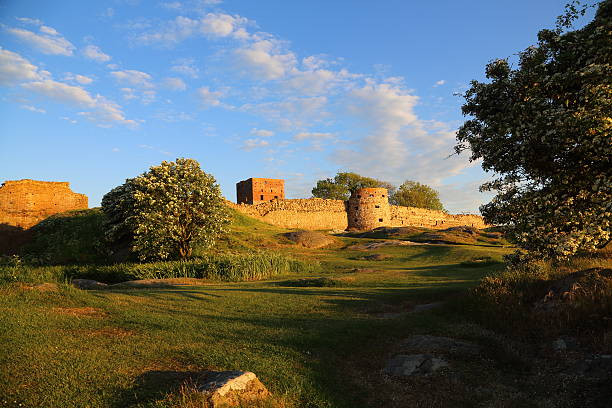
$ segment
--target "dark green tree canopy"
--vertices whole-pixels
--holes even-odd
[[[441,211],[445,211],[445,210],[439,198],[439,193],[434,189],[427,185],[417,182],[408,180],[403,183],[391,197],[390,202],[395,205],[411,207],[415,207]]]
[[[338,172],[333,179],[329,178],[317,181],[316,185],[312,190],[313,197],[319,198],[343,200],[348,200],[352,192],[361,188],[388,188],[390,196],[396,188],[393,185],[387,182],[367,177],[362,176],[358,174],[350,172]]]
[[[213,176],[202,171],[197,160],[180,158],[173,162],[163,162],[158,166],[154,166],[140,176],[127,180],[124,184],[115,188],[105,195],[102,200],[102,209],[108,219],[106,235],[110,243],[127,243],[141,260],[154,259],[185,258],[190,256],[195,245],[202,247],[210,246],[218,235],[222,233],[228,221],[228,212],[219,188]]]
[[[471,87],[464,95],[466,101],[462,108],[463,114],[471,116],[458,131],[456,151],[471,150],[471,160],[482,159],[482,168],[497,175],[494,180],[481,186],[481,190],[498,192],[493,200],[480,208],[487,222],[506,226],[515,242],[532,254],[556,258],[569,256],[580,250],[591,250],[610,241],[610,216],[612,212],[612,143],[611,139],[612,85],[612,0],[600,2],[595,19],[580,30],[564,31],[580,12],[571,5],[556,30],[539,31],[537,45],[528,48],[519,54],[518,68],[513,69],[507,60],[495,60],[486,66],[487,83],[472,81]]]

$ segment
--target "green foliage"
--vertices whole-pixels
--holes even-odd
[[[350,172],[338,172],[333,179],[329,178],[317,181],[316,185],[312,190],[313,197],[318,198],[342,200],[348,200],[352,192],[361,188],[388,188],[390,196],[395,189],[393,185],[387,182],[367,177],[362,176],[358,174]]]
[[[557,336],[561,334],[586,335],[590,341],[597,341],[596,337],[605,342],[606,330],[612,330],[609,318],[612,314],[612,271],[609,260],[586,257],[577,257],[568,262],[554,265],[549,261],[533,261],[509,266],[503,271],[483,278],[481,282],[471,293],[471,300],[475,302],[473,306],[479,319],[488,326],[518,335]],[[612,346],[608,337],[608,347]]]
[[[318,263],[304,262],[278,253],[266,252],[257,252],[249,254],[212,254],[186,261],[162,262],[134,265],[131,272],[136,279],[194,278],[222,281],[245,281],[260,280],[291,273],[315,273],[321,271]]]
[[[56,282],[65,282],[74,279],[90,279],[109,284],[119,283],[132,280],[147,279],[192,278],[231,282],[260,280],[293,273],[298,274],[309,274],[321,272],[320,264],[315,261],[309,262],[296,259],[279,253],[265,252],[260,251],[246,254],[213,254],[181,261],[164,261],[148,263],[127,263],[107,265],[81,265],[39,266],[29,265],[16,256],[0,259],[0,283],[22,282],[31,283]]]
[[[424,208],[433,210],[444,211],[445,210],[439,198],[439,193],[434,189],[427,185],[418,182],[407,180],[399,187],[395,193],[391,195],[390,202],[395,205],[410,207]]]
[[[106,258],[106,252],[103,242],[105,216],[99,208],[70,211],[64,213],[53,215],[31,228],[32,240],[22,248],[23,255],[31,262],[48,264],[85,263],[96,263],[103,262]]]
[[[162,162],[160,166],[154,166],[138,177],[126,180],[126,183],[114,189],[104,196],[102,202],[102,208],[109,220],[107,238],[113,244],[130,241],[132,249],[141,260],[184,258],[191,256],[194,246],[201,248],[210,247],[218,236],[224,232],[229,218],[220,190],[213,176],[201,171],[198,161],[180,158],[173,162]]]
[[[611,141],[612,79],[612,1],[600,2],[595,19],[580,30],[563,32],[563,26],[567,28],[580,12],[571,6],[556,30],[541,30],[538,36],[538,44],[521,51],[518,69],[512,69],[507,60],[494,60],[485,69],[490,83],[471,82],[471,87],[465,94],[464,114],[474,116],[458,130],[456,152],[471,149],[471,160],[482,160],[482,168],[498,175],[497,179],[481,186],[481,190],[498,192],[493,200],[480,208],[488,223],[505,226],[512,240],[535,257],[565,258],[581,250],[591,251],[606,244],[610,240],[612,205],[612,145]]]

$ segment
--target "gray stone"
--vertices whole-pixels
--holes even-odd
[[[212,372],[213,371],[204,373],[203,378],[198,387],[200,392],[204,393],[208,396],[208,400],[211,407],[232,406],[238,406],[245,403],[258,401],[268,397],[270,394],[266,388],[258,379],[254,373],[242,371],[226,371]]]
[[[442,352],[468,354],[478,354],[481,350],[478,345],[468,342],[445,337],[441,337],[428,335],[414,335],[404,340],[402,344],[403,347],[420,351],[437,352]]]
[[[449,367],[449,364],[445,361],[428,354],[414,354],[412,355],[397,355],[390,359],[383,371],[388,374],[394,376],[412,376],[419,375],[421,376],[433,374],[443,368]]]
[[[94,280],[84,279],[73,279],[72,282],[73,286],[80,289],[88,290],[103,289],[107,287],[108,287],[108,285]]]

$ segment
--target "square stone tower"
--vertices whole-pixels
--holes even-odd
[[[255,204],[276,199],[285,199],[284,186],[284,179],[253,178],[249,178],[249,179],[241,181],[236,184],[237,194],[237,204]]]

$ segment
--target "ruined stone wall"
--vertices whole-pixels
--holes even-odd
[[[313,198],[311,199],[293,199],[275,200],[254,205],[236,204],[228,201],[227,205],[245,214],[271,224],[290,229],[323,230],[346,230],[349,226],[349,214],[353,214],[348,201]],[[387,210],[388,218],[383,213],[361,214],[369,220],[374,220],[374,225],[364,226],[364,229],[382,226],[394,227],[405,226],[413,226],[437,229],[444,229],[455,226],[466,225],[481,228],[487,227],[481,217],[476,215],[453,215],[438,211],[411,207],[389,206]],[[367,203],[375,207],[376,203]],[[383,222],[379,222],[379,218],[383,218]]]
[[[482,229],[487,227],[482,217],[477,215],[470,214],[462,215],[454,215],[445,213],[441,211],[431,210],[421,208],[397,206],[390,206],[391,215],[390,226],[396,227],[405,226],[410,226],[423,227],[435,229],[445,229],[450,227],[467,225]]]
[[[88,199],[86,195],[74,193],[70,188],[68,182],[48,182],[25,179],[14,181],[6,181],[0,188],[0,224],[4,224],[27,229],[53,214],[71,210],[88,208]]]
[[[346,205],[344,201],[340,200],[331,200],[314,198],[312,199],[291,199],[275,200],[254,205],[242,204],[235,204],[227,201],[229,206],[245,214],[271,224],[290,229],[323,230],[343,230],[347,229],[348,225]]]

